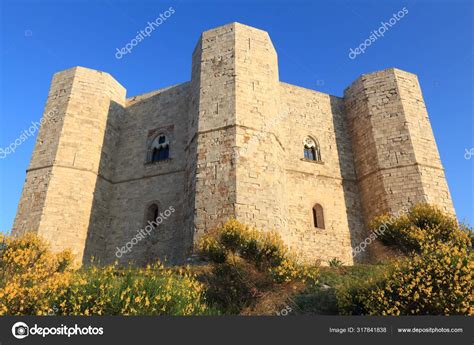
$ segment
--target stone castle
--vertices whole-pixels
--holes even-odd
[[[107,264],[120,257],[120,261],[142,263],[159,258],[177,264],[187,257],[202,234],[231,218],[261,229],[277,231],[290,248],[304,260],[328,260],[336,258],[347,264],[354,263],[352,249],[367,237],[367,222],[377,215],[396,211],[418,202],[428,202],[454,214],[449,190],[416,75],[394,68],[363,75],[345,90],[343,98],[279,82],[277,55],[267,32],[237,23],[233,23],[203,32],[193,53],[191,81],[126,99],[126,89],[107,73],[80,67],[76,67],[54,74],[40,130],[27,174],[13,229],[14,234],[32,231],[47,239],[55,250],[70,248],[79,262],[87,262],[91,256]],[[127,252],[116,253],[121,248],[128,248]],[[153,231],[143,232],[149,224]]]

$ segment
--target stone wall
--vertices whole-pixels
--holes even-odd
[[[357,245],[363,239],[365,232],[355,175],[352,148],[348,130],[346,126],[343,104],[343,100],[337,97],[283,83],[280,84],[281,105],[287,109],[288,114],[279,126],[283,130],[280,138],[285,147],[286,193],[289,209],[289,219],[288,230],[284,236],[291,245],[301,256],[309,260],[320,259],[326,262],[331,259],[336,258],[348,264],[353,262],[351,247]],[[303,140],[308,136],[316,140],[320,147],[322,162],[311,161],[304,159],[303,152],[304,147]],[[325,229],[315,228],[313,223],[312,208],[317,202],[323,207],[325,224]]]
[[[395,212],[419,202],[431,202],[450,212],[454,213],[443,171],[417,79],[415,75],[393,68],[361,76],[345,92],[345,103],[353,144],[357,177],[361,192],[361,198],[366,221],[382,213]]]
[[[111,157],[113,172],[109,182],[103,181],[104,195],[109,194],[109,214],[108,227],[98,223],[91,225],[91,233],[101,232],[106,241],[103,261],[108,262],[116,260],[117,247],[122,247],[147,225],[146,213],[148,207],[153,203],[158,204],[160,214],[171,207],[175,210],[153,233],[137,243],[130,252],[120,257],[120,261],[134,261],[141,264],[158,258],[172,262],[182,261],[184,257],[183,239],[185,232],[183,225],[184,216],[183,212],[185,177],[185,149],[188,137],[187,133],[189,86],[189,82],[147,94],[127,99],[125,111],[120,115],[118,142],[109,142],[113,150]],[[148,163],[146,153],[149,142],[156,134],[165,132],[170,142],[170,156],[167,160],[156,163]],[[123,112],[120,108],[116,112]],[[100,195],[96,195],[99,202]]]
[[[235,206],[236,177],[235,166],[231,163],[232,149],[235,145],[235,95],[236,91],[235,80],[235,26],[231,24],[204,32],[201,36],[193,56],[192,92],[194,96],[191,115],[190,138],[192,165],[188,168],[195,173],[189,177],[195,179],[192,191],[194,204],[189,206],[193,211],[193,221],[191,225],[194,231],[193,241],[197,242],[204,232],[219,225],[234,214]]]
[[[42,119],[42,123],[37,137],[34,149],[25,180],[13,227],[13,233],[20,234],[29,231],[38,232],[40,227],[40,223],[49,184],[51,179],[52,165],[54,161],[63,125],[64,118],[72,88],[72,80],[74,76],[74,68],[54,75],[52,81]]]
[[[237,194],[235,214],[236,219],[244,223],[263,229],[276,231],[283,235],[288,230],[288,208],[287,204],[285,166],[286,150],[281,139],[282,129],[281,125],[288,114],[287,109],[280,109],[280,96],[277,55],[269,36],[267,32],[239,24],[235,24],[235,45],[236,67],[235,79],[236,87],[236,146],[234,154],[234,161],[237,167],[237,180],[236,184]]]
[[[39,134],[28,173],[14,226],[13,232],[32,231],[36,232],[50,242],[54,251],[70,248],[78,263],[82,261],[88,232],[94,196],[104,144],[105,133],[108,121],[114,121],[108,117],[112,102],[123,105],[125,101],[125,89],[112,78],[109,74],[80,67],[76,67],[59,73],[54,76],[45,111],[44,119],[50,109],[56,109],[57,113],[52,121],[46,121]],[[40,218],[35,217],[40,212]]]

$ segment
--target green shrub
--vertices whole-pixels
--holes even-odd
[[[300,288],[302,284],[314,285],[317,280],[318,265],[311,266],[299,264],[285,246],[277,234],[251,229],[234,220],[230,220],[220,228],[208,234],[201,239],[199,250],[202,255],[212,261],[213,265],[212,271],[204,278],[206,282],[208,299],[220,308],[224,313],[235,314],[258,309],[264,297],[282,295],[291,290]],[[274,307],[278,308],[277,304],[283,301],[276,298]],[[272,307],[267,307],[265,313],[272,313]],[[268,299],[264,303],[272,304]]]
[[[422,244],[428,240],[444,243],[448,243],[452,246],[463,248],[471,244],[469,236],[467,231],[459,226],[455,218],[443,212],[436,207],[426,204],[418,204],[413,207],[405,214],[397,218],[390,215],[385,215],[375,218],[370,225],[371,229],[375,231],[378,229],[379,240],[386,245],[396,247],[406,254],[413,252],[420,253]]]
[[[0,315],[43,315],[51,312],[50,299],[57,295],[57,293],[67,285],[72,274],[72,257],[68,251],[53,254],[46,242],[30,232],[20,237],[16,237],[0,235],[1,248],[0,253]]]
[[[330,260],[329,259],[328,263],[330,267],[339,267],[343,266],[342,260],[341,262],[338,258],[334,258]]]
[[[298,294],[293,298],[295,303],[297,307],[296,309],[298,314],[321,315],[336,315],[340,312],[337,304],[337,300],[334,289],[322,290],[324,289],[320,289],[309,293],[305,293],[305,292]]]
[[[205,314],[209,312],[205,303],[203,287],[194,277],[185,270],[174,271],[166,268],[159,263],[143,268],[120,268],[114,265],[102,268],[92,267],[81,269],[75,275],[71,283],[52,301],[59,315],[193,315]]]
[[[441,242],[427,242],[421,246],[421,253],[397,263],[394,270],[385,281],[381,282],[377,288],[363,294],[368,297],[364,301],[366,313],[374,315],[454,315],[458,314],[465,315],[469,314],[469,310],[472,290],[472,276],[466,249],[457,248]]]
[[[469,314],[469,306],[472,290],[472,274],[469,265],[469,251],[471,244],[468,233],[458,225],[454,218],[429,205],[416,205],[406,214],[388,223],[388,216],[379,217],[372,223],[374,228],[386,224],[386,229],[379,237],[385,244],[395,246],[407,256],[395,262],[387,272],[385,277],[358,285],[354,283],[338,300],[343,314],[399,315],[438,315]]]
[[[51,252],[47,242],[28,232],[26,235],[16,238],[12,237],[0,238],[0,243],[3,243],[0,253],[0,315],[43,315],[48,314],[71,315],[191,315],[216,313],[205,305],[203,286],[187,270],[180,268],[174,270],[164,268],[160,263],[144,268],[121,268],[113,265],[101,268],[93,266],[88,268],[77,269],[71,266],[71,256],[68,251],[57,254]]]
[[[252,265],[241,259],[237,258],[231,263],[223,263],[214,265],[211,274],[205,283],[208,287],[206,295],[209,301],[216,304],[225,314],[238,314],[243,310],[256,304],[261,292],[271,290],[274,285],[270,276],[259,271]]]
[[[304,313],[317,314],[332,314],[355,315],[364,313],[360,306],[363,299],[360,292],[385,277],[390,267],[386,265],[359,265],[340,267],[321,267],[319,275],[319,284],[307,289],[301,294],[295,297],[298,308]]]

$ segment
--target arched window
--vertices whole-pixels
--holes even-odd
[[[315,228],[325,229],[324,216],[323,209],[321,205],[319,204],[315,204],[312,209],[313,219],[313,223]]]
[[[304,140],[304,158],[308,160],[317,161],[321,161],[321,155],[319,146],[315,140],[310,137],[306,137]]]
[[[166,135],[164,134],[160,134],[152,141],[149,152],[149,157],[148,161],[151,162],[155,162],[167,159],[169,158],[169,153],[170,147],[168,139]]]
[[[146,223],[151,225],[154,228],[156,228],[157,224],[157,220],[159,213],[159,209],[157,204],[155,202],[148,207],[146,217]]]

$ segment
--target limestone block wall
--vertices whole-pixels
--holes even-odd
[[[286,109],[280,109],[280,97],[277,55],[269,36],[264,31],[235,23],[235,44],[236,126],[236,146],[234,154],[234,161],[236,165],[236,186],[237,194],[235,212],[236,219],[244,223],[266,230],[274,230],[284,234],[288,227],[288,213],[286,189],[286,179],[284,167],[285,161],[285,148],[282,144],[280,136],[281,123],[287,115]]]
[[[382,213],[399,211],[404,206],[410,206],[419,202],[431,202],[439,205],[448,210],[452,210],[452,204],[444,177],[444,174],[429,123],[416,76],[396,69],[388,69],[362,76],[345,91],[345,105],[352,137],[356,170],[366,221]],[[433,177],[432,183],[427,180]]]
[[[107,245],[109,242],[109,234],[112,227],[111,222],[114,216],[110,208],[112,195],[114,186],[113,182],[113,178],[115,167],[115,162],[114,155],[119,142],[120,132],[120,125],[126,112],[124,106],[116,103],[111,103],[109,111],[102,149],[102,154],[100,158],[98,176],[95,188],[90,220],[88,230],[83,262],[88,263],[93,259],[97,262],[104,263],[109,255],[107,251]]]
[[[235,165],[231,164],[233,146],[235,146],[235,94],[236,90],[235,81],[235,26],[232,24],[207,31],[202,34],[193,55],[193,62],[191,86],[192,102],[189,136],[190,140],[189,148],[190,160],[194,154],[196,159],[188,165],[189,171],[194,173],[189,177],[196,180],[188,186],[188,194],[194,194],[193,216],[193,221],[191,225],[194,231],[193,241],[196,242],[205,231],[221,224],[234,214],[235,196]]]
[[[415,156],[417,163],[418,172],[423,186],[425,201],[428,203],[437,205],[445,211],[455,215],[455,213],[444,171],[426,108],[417,76],[411,73],[396,69],[398,88]]]
[[[351,246],[355,246],[363,239],[365,231],[355,176],[353,155],[349,133],[346,127],[343,100],[337,97],[283,83],[280,83],[281,104],[290,112],[279,125],[283,132],[280,138],[286,150],[284,158],[286,174],[286,197],[288,201],[289,213],[288,231],[283,235],[294,250],[303,258],[309,261],[319,259],[325,262],[335,257],[348,264],[353,263]],[[304,146],[303,141],[308,135],[319,143],[322,162],[306,161],[303,154]],[[314,228],[312,209],[317,202],[323,207],[324,213],[325,229]]]
[[[39,231],[40,223],[47,191],[52,175],[52,167],[55,157],[63,124],[64,118],[72,88],[72,81],[74,77],[74,68],[54,75],[52,81],[42,119],[42,123],[37,138],[32,156],[30,162],[13,226],[13,234],[19,234],[30,231],[35,232]]]
[[[110,226],[106,235],[107,245],[106,250],[108,261],[116,260],[115,254],[118,247],[122,247],[136,235],[138,231],[146,226],[146,213],[148,206],[154,203],[158,204],[160,214],[171,207],[176,211],[159,225],[152,235],[138,242],[129,253],[119,259],[125,262],[133,261],[141,264],[158,258],[174,262],[182,261],[184,257],[184,216],[183,212],[185,177],[185,148],[187,141],[187,134],[189,83],[179,85],[128,99],[125,113],[120,124],[120,136],[113,157],[115,170],[112,179],[113,188],[110,197]],[[147,146],[151,137],[162,132],[166,133],[170,144],[170,157],[166,160],[148,164],[146,157]]]
[[[31,218],[29,211],[34,195],[41,195],[43,199],[40,219],[37,228],[26,230],[36,232],[50,242],[53,250],[59,250],[70,248],[77,261],[82,262],[92,209],[95,188],[98,176],[100,162],[111,103],[123,104],[125,100],[125,89],[108,74],[80,67],[76,67],[54,75],[46,109],[58,108],[56,125],[44,128],[44,134],[40,134],[29,170],[34,172],[26,184],[19,208],[27,211],[19,212],[14,227],[14,234],[25,226],[24,218]],[[49,143],[41,142],[42,135],[48,137]],[[47,184],[47,189],[44,194],[44,185],[38,184],[38,180]],[[41,169],[44,177],[37,179]]]
[[[197,152],[198,146],[198,134],[200,98],[201,92],[200,84],[201,80],[202,39],[202,36],[198,41],[192,55],[192,66],[190,88],[188,102],[188,107],[189,115],[186,121],[188,133],[185,149],[185,154],[186,160],[184,173],[185,177],[184,193],[185,197],[183,214],[185,219],[183,226],[185,230],[184,244],[185,248],[193,248],[196,228],[195,224],[196,188],[196,176],[198,156]]]

